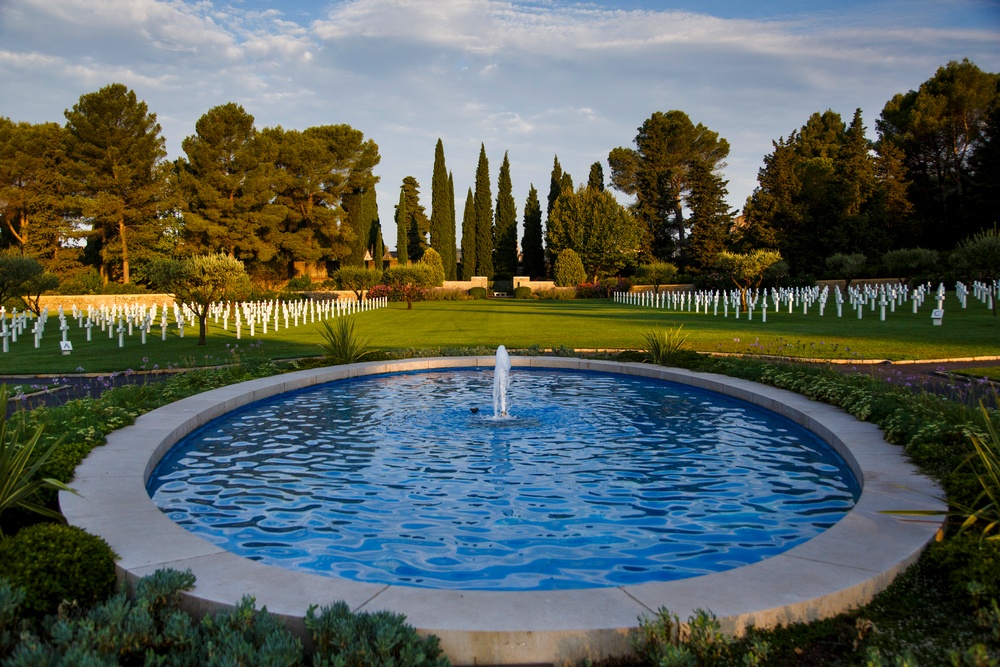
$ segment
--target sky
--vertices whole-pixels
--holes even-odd
[[[555,156],[577,184],[586,181],[592,163],[601,161],[608,178],[607,155],[616,146],[633,147],[637,128],[656,111],[680,110],[726,139],[732,148],[722,174],[729,182],[729,205],[740,210],[756,185],[757,173],[775,141],[803,125],[812,113],[832,109],[848,121],[859,107],[872,139],[881,109],[893,95],[915,89],[949,61],[967,58],[986,71],[1000,72],[1000,0],[776,0],[632,0],[580,2],[561,0],[0,0],[0,115],[16,121],[65,123],[64,112],[85,95],[113,82],[127,84],[158,118],[170,158],[182,156],[181,141],[193,133],[196,120],[214,106],[234,101],[255,117],[256,126],[295,129],[346,122],[379,145],[378,200],[385,241],[395,247],[393,212],[403,177],[416,177],[428,215],[435,143],[442,138],[447,167],[453,174],[459,228],[467,190],[472,187],[481,144],[487,149],[494,200],[499,166],[507,152],[520,225],[529,188],[533,183],[544,203]]]

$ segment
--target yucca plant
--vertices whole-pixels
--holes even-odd
[[[0,404],[4,409],[0,419],[0,514],[12,508],[20,508],[59,521],[63,519],[60,513],[37,502],[37,494],[44,489],[74,491],[65,484],[55,479],[37,477],[38,472],[60,444],[62,437],[36,456],[36,450],[39,446],[44,426],[38,426],[32,434],[27,434],[23,424],[13,425],[7,416],[6,406],[10,397],[7,385],[0,385]],[[0,527],[0,539],[4,536]]]
[[[666,365],[670,363],[672,357],[678,352],[684,349],[687,335],[682,335],[683,324],[664,330],[659,328],[644,335],[645,344],[642,349],[649,361],[659,365]]]
[[[331,326],[327,320],[321,322],[323,328],[320,332],[323,339],[321,344],[327,360],[334,365],[354,363],[361,360],[371,352],[368,347],[372,337],[361,339],[355,334],[353,318],[343,317],[338,319],[336,327]]]
[[[981,533],[984,538],[992,540],[1000,540],[1000,484],[1000,418],[992,414],[981,401],[979,408],[983,417],[982,421],[985,428],[985,437],[974,433],[969,436],[975,450],[966,463],[976,465],[975,473],[982,490],[974,505],[970,508],[960,530],[965,530],[976,524],[985,523]]]

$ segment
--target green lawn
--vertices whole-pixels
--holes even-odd
[[[691,348],[701,351],[845,359],[933,359],[1000,354],[1000,320],[979,307],[948,309],[942,326],[932,326],[928,306],[914,316],[906,306],[880,323],[877,312],[866,311],[861,321],[852,310],[839,320],[832,308],[821,318],[815,308],[808,314],[769,311],[766,324],[756,312],[753,319],[717,316],[619,305],[603,300],[544,301],[498,299],[473,301],[432,301],[416,303],[411,311],[402,303],[355,315],[358,334],[371,337],[371,345],[382,349],[495,347],[502,344],[512,349],[540,348],[617,349],[641,347],[644,332],[681,325]],[[242,339],[237,341],[231,321],[228,332],[219,325],[210,326],[208,346],[197,346],[197,327],[187,327],[181,340],[172,324],[166,341],[161,341],[159,326],[154,328],[143,346],[137,332],[119,349],[118,340],[95,328],[92,341],[87,343],[85,332],[72,325],[69,336],[74,348],[70,355],[60,354],[58,322],[50,319],[42,346],[35,350],[31,336],[22,337],[7,354],[0,355],[0,374],[102,372],[225,364],[234,350],[244,352],[256,342],[265,356],[277,359],[320,355],[320,324],[307,324],[262,335],[259,326],[253,339],[244,325]]]

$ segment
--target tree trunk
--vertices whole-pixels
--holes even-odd
[[[126,229],[123,218],[118,221],[120,242],[121,241],[122,266],[123,284],[129,284],[130,280],[128,253],[126,238]]]

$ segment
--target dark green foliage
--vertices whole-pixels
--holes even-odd
[[[684,207],[691,194],[694,181],[692,170],[695,165],[702,165],[710,172],[714,172],[729,153],[729,142],[701,124],[694,125],[684,111],[672,110],[665,113],[657,111],[640,126],[634,141],[635,149],[621,147],[611,150],[608,160],[611,170],[611,185],[623,193],[636,196],[635,215],[645,226],[651,238],[653,257],[665,261],[673,261],[676,254],[681,253],[680,261],[682,268],[686,263],[685,256],[690,223],[684,216]]]
[[[443,143],[439,137],[436,146],[431,189],[430,244],[440,255],[445,272],[445,279],[455,280],[456,249],[455,240],[455,217],[453,184],[445,165]]]
[[[494,276],[499,279],[509,280],[517,273],[518,265],[518,256],[516,206],[513,196],[508,155],[505,153],[498,177],[498,190],[495,217],[494,234]]]
[[[78,194],[79,214],[93,223],[93,232],[87,240],[100,246],[100,263],[103,275],[119,277],[123,283],[130,283],[130,262],[150,256],[162,240],[167,216],[159,215],[169,207],[164,160],[166,152],[156,115],[123,84],[113,83],[96,92],[83,95],[72,109],[66,111],[67,155],[70,161],[69,177],[72,183],[70,189]]]
[[[545,253],[543,246],[542,214],[538,197],[537,190],[531,184],[524,209],[522,246],[522,270],[523,274],[535,279],[546,276]]]
[[[728,195],[727,182],[706,163],[699,161],[692,164],[689,171],[690,187],[688,198],[688,205],[691,211],[690,220],[692,227],[687,255],[692,269],[703,271],[709,270],[714,266],[719,253],[728,249],[733,223],[734,213],[729,207],[726,201]]]
[[[472,287],[469,291],[469,295],[474,299],[481,300],[487,298],[487,292],[486,288],[480,287]]]
[[[588,179],[587,188],[603,191],[605,187],[604,180],[603,166],[600,162],[596,162],[591,165]]]
[[[397,205],[395,214],[397,245],[397,259],[400,265],[405,265],[409,262],[408,245],[408,234],[409,216],[407,208],[405,192],[401,185],[399,201]]]
[[[565,287],[578,285],[586,280],[586,272],[582,262],[578,254],[571,249],[567,248],[562,250],[556,259],[553,270],[556,286],[561,286]]]
[[[477,275],[478,264],[477,266],[476,236],[477,232],[473,190],[469,188],[467,195],[463,216],[461,250],[462,248],[462,280],[468,280]]]
[[[392,667],[406,665],[446,666],[450,663],[441,651],[437,637],[420,638],[413,627],[406,624],[404,616],[389,611],[352,613],[346,602],[338,602],[332,606],[320,608],[318,615],[315,606],[309,608],[306,617],[306,624],[315,645],[314,667]]]
[[[429,247],[428,236],[430,229],[430,221],[425,212],[424,208],[419,199],[419,190],[420,186],[417,180],[411,176],[403,178],[402,195],[405,200],[407,255],[408,261],[418,261],[422,256],[425,249]]]
[[[515,288],[514,291],[514,299],[530,299],[534,298],[530,287],[522,285]]]
[[[77,527],[44,523],[22,529],[17,535],[0,540],[0,576],[25,590],[26,594],[22,609],[26,615],[39,617],[56,612],[59,605],[65,600],[89,606],[107,598],[114,592],[116,582],[115,555],[104,540]]]
[[[940,542],[936,542],[929,547],[925,558],[928,568],[950,585],[954,596],[960,599],[967,599],[970,595],[970,584],[974,584],[973,590],[984,599],[1000,599],[1000,542],[992,540],[982,540],[977,534],[965,533]]]
[[[492,278],[494,274],[493,255],[494,246],[493,235],[493,220],[492,199],[489,174],[489,165],[485,150],[485,146],[481,144],[481,150],[477,167],[475,185],[474,202],[476,233],[476,274]]]

